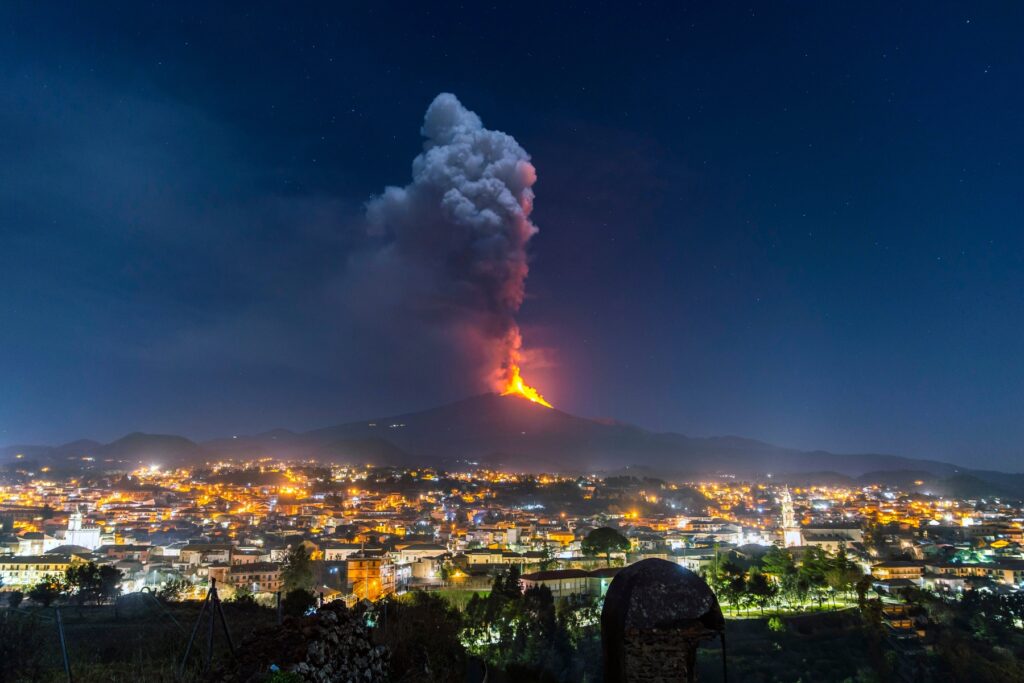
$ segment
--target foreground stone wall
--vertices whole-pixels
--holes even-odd
[[[682,681],[696,681],[696,651],[701,641],[719,637],[724,632],[724,619],[714,593],[700,577],[675,563],[657,559],[648,559],[630,566],[618,573],[608,590],[602,615],[602,643],[606,683],[678,683]]]

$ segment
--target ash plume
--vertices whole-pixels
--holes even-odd
[[[357,268],[365,291],[374,290],[367,306],[422,323],[433,341],[452,345],[464,370],[474,373],[478,386],[500,391],[521,358],[521,336],[515,317],[523,301],[528,266],[527,243],[538,230],[529,218],[533,206],[536,172],[526,151],[509,134],[485,128],[477,115],[465,108],[453,94],[441,93],[427,108],[421,132],[426,139],[422,152],[412,162],[412,181],[403,187],[390,186],[366,206],[367,229],[379,246]]]

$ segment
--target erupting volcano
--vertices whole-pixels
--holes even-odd
[[[523,351],[521,331],[516,318],[524,300],[526,279],[529,271],[528,243],[539,230],[531,220],[537,174],[528,154],[509,134],[486,128],[476,113],[465,108],[453,94],[442,93],[429,105],[420,131],[426,139],[422,151],[412,163],[412,182],[402,187],[390,186],[367,204],[367,228],[378,244],[361,270],[368,284],[355,290],[372,293],[375,302],[383,289],[394,305],[374,306],[373,310],[388,310],[389,319],[414,321],[426,327],[420,337],[439,342],[437,370],[448,374],[457,369],[443,365],[445,354],[463,366],[459,375],[473,378],[473,390],[487,389],[503,395],[517,395],[549,408],[551,404],[521,377],[521,366],[529,370],[531,355]]]
[[[507,370],[507,379],[504,389],[500,392],[502,396],[511,395],[516,395],[549,408],[554,408],[534,387],[527,385],[521,376],[518,364],[513,364]]]

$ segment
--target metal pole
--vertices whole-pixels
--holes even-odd
[[[202,602],[200,611],[198,615],[184,654],[179,670],[179,679],[184,677],[185,669],[192,646],[196,636],[209,599],[209,592]]]
[[[213,598],[216,609],[216,613],[219,614],[224,633],[231,653],[233,658],[235,655],[235,650],[223,610],[222,604],[217,593],[215,591]]]
[[[720,635],[722,654],[723,679],[723,683],[727,683],[728,679],[727,670],[726,643],[724,628]]]
[[[218,599],[216,589],[216,579],[211,579],[211,586],[208,594],[211,601],[210,618],[208,632],[208,650],[206,654],[206,661],[204,671],[209,671],[212,663],[214,633],[216,617],[216,603]]]
[[[64,666],[68,683],[73,683],[68,651],[67,650],[63,625],[62,619],[59,607],[55,607],[55,616],[62,653]]]

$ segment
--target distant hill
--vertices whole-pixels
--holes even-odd
[[[91,458],[90,462],[107,463],[111,469],[133,469],[141,464],[170,464],[202,461],[208,453],[197,444],[183,436],[146,434],[135,432],[108,444],[83,439],[58,446],[11,446],[0,450],[0,461],[14,460],[20,454],[25,462],[36,462],[65,467],[70,463],[80,463],[86,458]]]
[[[196,443],[184,437],[172,435],[156,435],[137,432],[125,436],[109,444],[100,447],[97,451],[98,457],[104,459],[110,458],[118,460],[137,461],[141,464],[155,464],[199,461],[206,453]]]
[[[26,457],[67,459],[86,453],[100,460],[113,460],[131,464],[192,462],[210,459],[273,457],[376,464],[453,467],[476,463],[518,471],[618,471],[628,467],[640,467],[653,474],[677,476],[696,475],[776,476],[787,479],[812,473],[827,473],[834,480],[870,476],[900,482],[926,479],[931,483],[961,476],[958,489],[996,486],[1006,496],[1013,490],[1024,496],[1024,476],[969,470],[946,463],[882,454],[843,454],[782,448],[756,440],[732,436],[697,438],[674,433],[659,433],[606,419],[592,420],[549,409],[514,396],[484,394],[423,411],[352,422],[302,433],[279,429],[258,434],[219,439],[197,444],[181,436],[132,434],[107,445],[84,441],[57,447],[20,446],[3,449],[0,458],[10,460],[15,452],[24,452]]]

